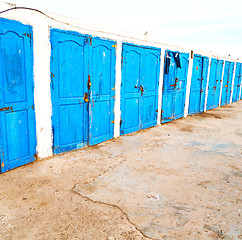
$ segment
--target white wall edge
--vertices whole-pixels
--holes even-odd
[[[33,24],[33,36],[34,42],[33,46],[34,52],[34,83],[35,85],[34,92],[35,112],[36,120],[37,149],[38,157],[43,158],[48,157],[52,155],[52,125],[51,121],[52,109],[51,97],[50,84],[50,57],[51,51],[49,39],[49,28],[47,24],[41,24],[39,21]]]
[[[159,80],[158,97],[158,110],[157,121],[157,125],[161,125],[161,118],[162,102],[163,87],[164,77],[164,71],[165,55],[165,49],[163,48],[161,49],[160,62],[160,71]]]
[[[116,137],[120,136],[120,129],[121,111],[121,67],[122,61],[121,57],[122,53],[122,41],[120,38],[118,41],[117,39],[116,56],[116,71],[115,90],[115,103],[114,112],[115,116],[114,127],[114,137]]]
[[[205,96],[204,111],[205,113],[207,110],[207,105],[208,91],[210,77],[210,73],[211,63],[211,59],[213,58],[209,57],[209,62],[208,69],[207,80],[206,89]]]
[[[188,115],[189,104],[190,98],[191,81],[192,77],[193,63],[193,59],[191,55],[191,54],[190,52],[189,58],[189,62],[188,73],[187,78],[186,95],[185,102],[184,113],[184,117],[185,119]],[[194,55],[193,56],[194,58]]]

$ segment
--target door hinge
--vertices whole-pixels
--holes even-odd
[[[114,120],[112,121],[111,122],[111,123],[115,123],[115,120]]]
[[[117,49],[117,43],[111,46],[115,48],[116,51]]]

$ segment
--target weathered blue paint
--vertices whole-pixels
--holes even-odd
[[[53,143],[53,149],[54,153],[58,153],[75,149],[85,146],[96,144],[113,137],[114,101],[114,90],[115,72],[115,42],[107,40],[85,36],[75,32],[68,32],[55,29],[51,29],[51,45],[52,49],[51,58],[51,82],[53,113],[52,117],[53,133],[54,142]]]
[[[191,84],[190,96],[189,101],[189,113],[190,115],[203,112],[204,111],[205,99],[206,92],[207,78],[208,72],[209,58],[200,56],[198,55],[194,55],[193,66]]]
[[[230,103],[232,83],[232,81],[234,70],[234,62],[231,62],[225,61],[225,66],[223,80],[222,94],[221,99],[221,106],[225,105]]]
[[[163,93],[162,98],[162,108],[161,123],[163,123],[176,119],[180,118],[184,116],[184,110],[186,94],[187,76],[188,67],[189,61],[189,53],[180,53],[181,68],[177,68],[173,55],[168,49],[165,54],[170,56],[170,61],[169,72],[167,75],[164,71]]]
[[[219,106],[220,90],[221,89],[222,75],[224,61],[223,60],[219,60],[212,58],[211,61],[210,67],[210,71],[208,87],[207,107],[206,109],[208,110],[213,109]]]
[[[91,84],[90,87],[89,117],[89,145],[93,145],[104,141],[113,138],[114,130],[114,112],[115,90],[115,65],[116,61],[115,52],[116,43],[114,41],[106,40],[98,38],[92,38],[92,42],[89,47],[89,72]]]
[[[234,81],[233,94],[232,98],[232,102],[236,102],[239,101],[240,90],[241,88],[242,72],[242,64],[237,62],[236,64],[236,68]]]
[[[33,161],[35,160],[36,146],[36,141],[35,118],[33,91],[34,87],[33,76],[33,56],[32,33],[32,27],[15,21],[0,19],[0,136],[0,147],[1,173],[6,171]]]
[[[123,44],[122,57],[122,76],[121,99],[121,128],[120,126],[121,135],[150,127],[155,126],[157,122],[158,102],[158,89],[160,66],[160,55],[161,49],[141,46],[126,43]]]

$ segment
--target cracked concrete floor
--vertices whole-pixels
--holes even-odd
[[[136,133],[125,136],[91,147],[85,148],[48,159],[42,160],[0,175],[0,239],[155,239],[242,239],[241,213],[242,141],[242,101],[201,114],[178,120]]]

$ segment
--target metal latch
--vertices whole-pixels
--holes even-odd
[[[90,75],[88,75],[88,81],[87,86],[90,91],[90,86],[92,85],[90,79]]]
[[[89,102],[88,93],[85,93],[84,96],[84,98],[83,98],[85,102]]]

